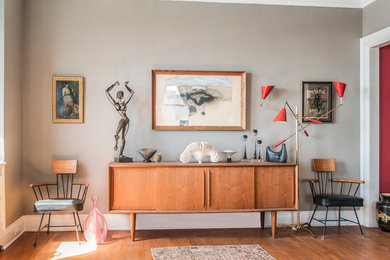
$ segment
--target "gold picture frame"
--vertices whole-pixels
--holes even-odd
[[[228,131],[235,130],[239,131],[246,130],[246,71],[199,71],[177,70],[152,70],[152,129],[157,130],[226,130]]]
[[[52,76],[52,123],[84,123],[84,77],[59,76]]]

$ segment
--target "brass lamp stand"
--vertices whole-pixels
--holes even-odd
[[[314,234],[311,231],[308,227],[310,227],[309,223],[305,222],[306,223],[300,223],[300,207],[298,202],[297,213],[297,224],[291,224],[285,225],[287,224],[280,224],[276,226],[279,227],[288,227],[295,231],[302,230],[300,229],[307,231],[311,236],[315,238]],[[296,105],[295,110],[295,114],[292,110],[287,101],[286,103],[287,105],[292,114],[293,114],[296,121],[295,134],[296,138],[295,142],[296,146],[296,164],[300,165],[299,164],[299,127],[300,125],[304,131],[304,127],[300,124],[299,119],[298,112],[298,108]],[[297,195],[299,198],[299,187],[298,190],[298,195]],[[298,171],[299,171],[299,167],[298,166]],[[288,138],[284,139],[287,140]],[[298,172],[298,177],[299,175],[299,173]]]

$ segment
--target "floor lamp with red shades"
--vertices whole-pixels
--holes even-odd
[[[273,146],[276,147],[285,142],[290,138],[295,135],[296,139],[296,163],[299,164],[299,132],[303,131],[306,137],[310,137],[306,130],[310,125],[315,124],[322,124],[320,119],[326,116],[334,111],[343,105],[343,98],[346,84],[341,82],[332,82],[340,99],[340,103],[332,109],[315,118],[308,117],[304,117],[299,115],[297,105],[295,108],[295,113],[292,109],[288,102],[289,101],[285,101],[283,108],[279,110],[275,108],[264,105],[264,101],[270,93],[274,88],[274,86],[261,86],[262,94],[262,100],[261,107],[272,110],[279,111],[273,120],[273,121],[278,122],[287,122],[287,115],[294,117],[296,124],[295,132],[289,135]],[[278,225],[281,227],[290,227],[294,230],[302,229],[307,231],[313,236],[314,236],[312,232],[304,226],[309,226],[309,223],[300,223],[300,212],[298,204],[297,215],[297,224],[289,225]],[[310,121],[310,123],[304,125],[299,121],[302,119],[306,119]],[[288,108],[289,112],[287,112],[286,107]]]

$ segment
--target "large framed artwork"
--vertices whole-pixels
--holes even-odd
[[[194,71],[172,70],[152,70],[152,128],[156,130],[246,130],[246,72],[240,71]]]
[[[323,115],[332,109],[332,82],[313,82],[303,81],[302,84],[302,115],[303,117],[302,122],[310,122],[308,118],[316,119],[322,122],[332,122],[332,112],[324,116]]]
[[[61,77],[53,76],[52,81],[52,123],[83,123],[84,117],[83,89],[83,77]]]

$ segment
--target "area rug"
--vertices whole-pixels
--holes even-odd
[[[273,257],[259,245],[226,245],[222,246],[193,246],[173,247],[151,248],[152,255],[154,260],[239,260],[243,259],[248,260],[275,260],[275,258]]]

